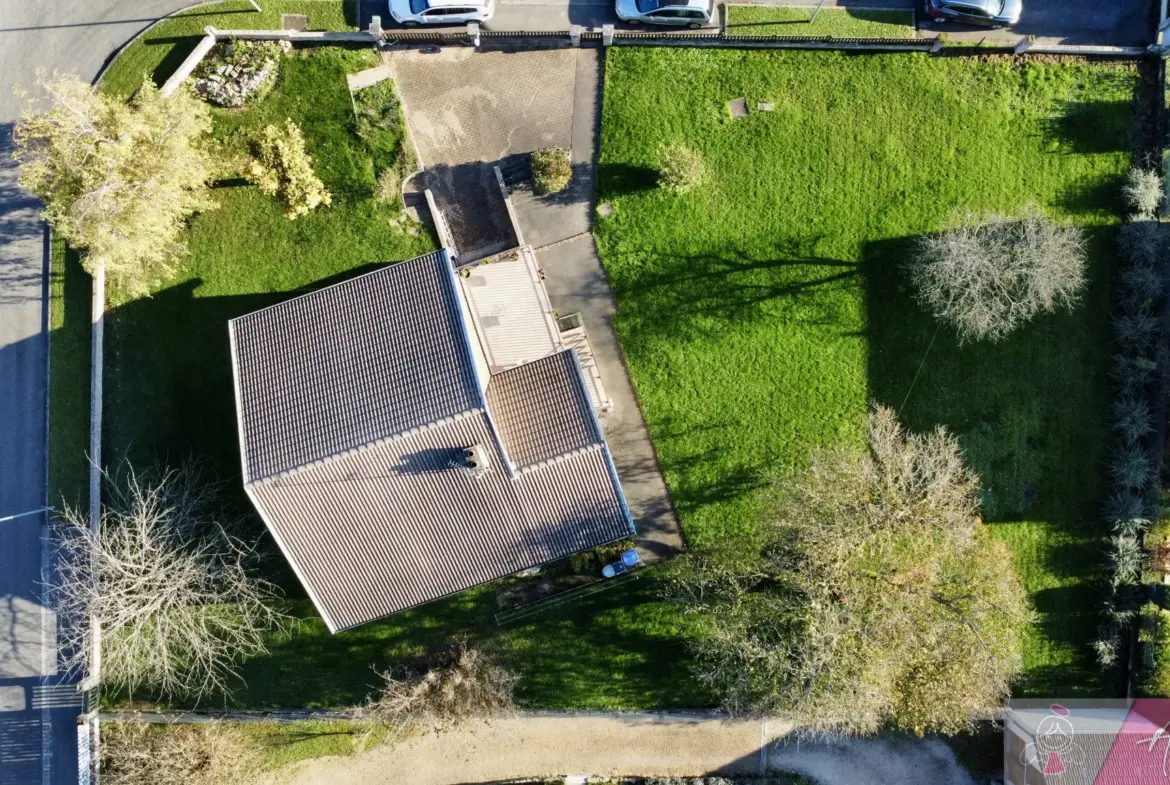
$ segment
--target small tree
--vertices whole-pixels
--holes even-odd
[[[551,147],[534,151],[531,156],[531,165],[534,184],[537,192],[541,194],[549,194],[556,193],[564,189],[572,179],[572,167],[570,157],[570,151],[564,148]]]
[[[977,223],[970,215],[955,229],[923,237],[907,269],[921,304],[955,327],[961,340],[999,340],[1037,315],[1075,306],[1085,285],[1086,262],[1082,232],[1074,227],[1055,224],[1035,214],[1018,220],[995,216]]]
[[[705,167],[701,156],[697,151],[681,143],[674,143],[665,146],[660,150],[659,185],[667,190],[677,194],[681,194],[691,190],[701,184],[705,176]]]
[[[270,124],[265,126],[260,136],[254,143],[254,155],[244,175],[265,194],[279,197],[285,207],[285,217],[291,220],[306,214],[322,204],[329,205],[332,197],[312,169],[312,159],[307,153],[303,131],[289,118],[282,129]]]
[[[266,652],[265,633],[281,624],[284,617],[271,607],[276,587],[252,576],[248,565],[255,552],[230,533],[240,523],[226,520],[213,509],[215,487],[205,484],[196,470],[192,467],[142,476],[129,467],[123,481],[106,477],[111,501],[104,509],[98,534],[91,531],[84,511],[67,507],[57,524],[56,541],[62,558],[53,587],[62,619],[63,645],[69,671],[88,671],[91,647],[89,618],[98,620],[102,632],[101,677],[106,684],[130,691],[143,687],[165,695],[187,695],[196,699],[225,689],[239,659]]]
[[[380,694],[356,712],[359,719],[385,725],[396,735],[413,728],[439,731],[458,725],[467,720],[505,715],[515,711],[513,693],[517,677],[497,664],[486,654],[461,642],[450,652],[440,658],[425,672],[397,679],[388,671],[381,675],[385,683]]]
[[[112,283],[128,296],[142,295],[175,273],[176,261],[186,249],[180,237],[186,219],[193,213],[213,206],[206,187],[213,173],[213,162],[200,142],[212,125],[207,107],[184,90],[164,98],[149,78],[128,105],[97,91],[74,75],[55,75],[49,80],[41,73],[37,80],[51,102],[46,111],[25,110],[14,129],[15,159],[22,164],[20,183],[45,202],[45,217],[58,232],[83,253],[82,263],[91,274],[103,266]]]
[[[250,785],[262,771],[263,759],[260,750],[239,729],[220,722],[162,725],[132,721],[103,723],[101,730],[101,780],[109,785]]]
[[[1021,638],[1031,613],[1007,548],[988,534],[978,517],[978,478],[964,466],[957,442],[941,428],[927,435],[904,435],[890,409],[878,406],[870,416],[867,452],[840,450],[819,454],[810,469],[779,485],[776,512],[763,522],[758,550],[691,557],[674,571],[670,594],[701,620],[694,658],[699,679],[717,690],[728,710],[767,713],[782,711],[807,728],[869,734],[889,723],[918,733],[959,730],[978,714],[1001,703],[1021,665]]]
[[[1145,220],[1151,219],[1155,216],[1162,201],[1164,194],[1162,178],[1154,171],[1137,167],[1133,167],[1129,172],[1125,184],[1122,189],[1126,201],[1137,218]]]

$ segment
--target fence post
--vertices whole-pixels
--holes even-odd
[[[1029,35],[1024,37],[1014,46],[1014,54],[1021,54],[1027,52],[1034,44],[1034,36]]]
[[[372,15],[369,26],[369,32],[376,42],[381,38],[382,32],[381,20],[379,15]]]
[[[726,37],[727,32],[728,18],[729,14],[728,10],[727,3],[719,3],[717,8],[719,24],[719,33],[720,37]]]
[[[572,47],[581,47],[581,40],[582,26],[575,24],[571,24],[569,28],[569,35]]]
[[[480,25],[476,22],[469,22],[467,25],[467,36],[472,45],[477,48],[480,46]]]
[[[937,35],[932,44],[929,52],[933,54],[942,50],[946,42],[946,33],[942,33]]]
[[[603,46],[608,47],[612,45],[614,40],[614,24],[605,24],[602,28]]]

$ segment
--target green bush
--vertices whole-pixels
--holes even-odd
[[[565,188],[572,178],[572,169],[569,150],[564,148],[550,147],[534,151],[531,156],[531,165],[534,185],[537,192],[543,194],[557,193]]]
[[[295,122],[288,118],[283,130],[271,124],[264,127],[259,138],[254,143],[254,157],[245,171],[245,178],[254,184],[265,194],[278,196],[285,206],[285,216],[291,220],[306,214],[321,204],[331,204],[331,196],[312,169],[312,160],[306,150],[303,132]]]
[[[660,150],[659,185],[665,189],[677,194],[685,193],[701,184],[705,175],[704,163],[699,153],[682,143],[674,143],[665,146]]]
[[[1139,689],[1144,695],[1154,697],[1170,697],[1170,613],[1151,603],[1147,603],[1142,610],[1142,623],[1139,639],[1144,645],[1145,652],[1140,673]]]

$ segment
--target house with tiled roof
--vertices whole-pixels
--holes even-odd
[[[446,250],[396,264],[232,320],[229,325],[244,487],[331,631],[339,631],[633,534],[633,522],[596,412],[607,402],[599,379],[590,374],[588,355],[563,339],[531,258],[519,249],[489,265],[457,272]]]

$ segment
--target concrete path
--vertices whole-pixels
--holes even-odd
[[[600,418],[639,534],[636,540],[646,563],[661,560],[683,549],[680,530],[626,367],[612,322],[617,307],[593,243],[594,162],[600,121],[602,50],[595,48],[478,52],[458,46],[439,51],[401,50],[388,55],[411,135],[427,170],[426,177],[462,253],[474,247],[488,246],[512,235],[491,166],[499,161],[505,171],[520,171],[521,182],[527,178],[527,153],[544,146],[570,147],[574,178],[564,193],[537,198],[524,183],[513,191],[513,203],[525,241],[535,248],[553,308],[562,315],[580,311],[607,391],[614,401],[614,409]]]
[[[937,739],[853,739],[830,743],[801,742],[790,736],[792,724],[782,720],[748,720],[662,714],[606,714],[598,715],[527,715],[489,722],[475,722],[441,734],[429,734],[393,745],[381,746],[355,756],[316,759],[277,773],[274,780],[291,785],[446,785],[527,779],[552,779],[572,775],[601,779],[624,776],[667,777],[739,776],[754,777],[796,772],[812,777],[820,785],[976,785],[945,742]]]
[[[527,717],[471,723],[455,731],[428,735],[393,746],[382,746],[349,759],[325,758],[311,761],[288,780],[293,785],[442,785],[499,781],[523,777],[556,777],[568,774],[670,776],[714,774],[733,775],[759,775],[766,766],[766,755],[761,746],[791,730],[788,724],[777,722],[678,717],[666,715],[583,715],[564,717]]]
[[[190,3],[173,0],[89,0],[83,3],[49,3],[42,0],[5,0],[0,3],[0,785],[77,782],[77,692],[72,685],[54,686],[61,680],[56,661],[55,617],[42,592],[47,560],[45,515],[27,514],[46,505],[48,316],[46,307],[48,248],[37,202],[17,187],[17,168],[11,160],[11,128],[23,105],[14,88],[31,88],[37,68],[76,72],[92,80],[116,48],[160,16]]]

